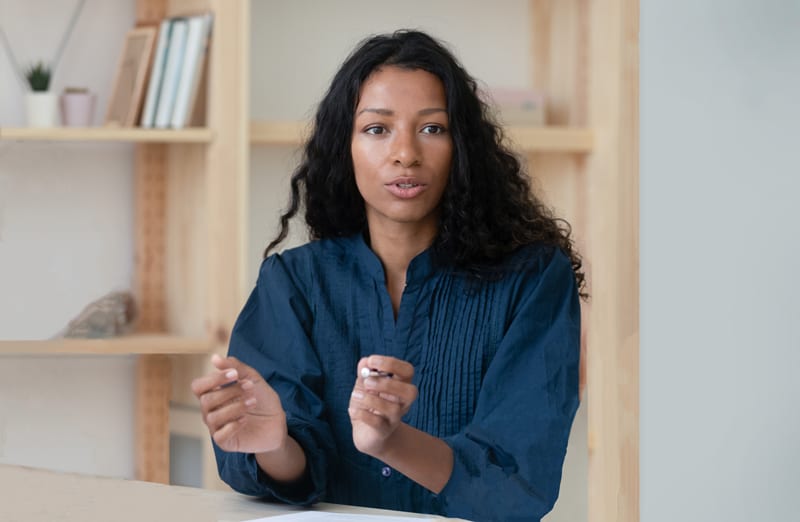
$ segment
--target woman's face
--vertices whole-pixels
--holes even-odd
[[[376,70],[363,83],[355,115],[351,146],[356,183],[366,205],[366,215],[370,228],[402,224],[435,232],[438,228],[438,207],[449,178],[453,147],[449,126],[444,88],[438,77],[426,71],[387,66]]]

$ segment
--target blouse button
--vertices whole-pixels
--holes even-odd
[[[392,472],[391,468],[387,466],[386,466],[382,468],[381,473],[383,477],[387,477],[391,476]]]

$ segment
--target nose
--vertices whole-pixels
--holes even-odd
[[[412,131],[396,132],[394,138],[392,145],[392,162],[397,166],[408,168],[419,165],[421,161],[421,155],[416,132]]]

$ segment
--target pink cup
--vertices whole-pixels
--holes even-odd
[[[66,93],[61,96],[60,102],[62,117],[62,122],[64,126],[73,127],[88,127],[92,125],[95,102],[95,95],[91,93]]]

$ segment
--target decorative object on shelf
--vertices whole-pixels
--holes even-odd
[[[26,98],[28,125],[34,127],[53,127],[58,125],[58,96],[49,90],[51,82],[64,50],[84,6],[86,0],[80,0],[76,5],[65,32],[62,38],[53,61],[48,64],[41,61],[33,65],[23,72],[13,51],[3,28],[0,25],[0,38],[10,63],[17,74],[23,89],[30,90]]]
[[[157,31],[155,27],[140,27],[131,30],[127,33],[115,78],[105,120],[105,124],[127,127],[135,126],[142,106],[144,90],[153,52],[154,43]]]
[[[55,337],[59,338],[107,338],[120,336],[130,332],[136,317],[136,307],[133,295],[127,291],[115,291],[109,293],[86,306],[76,318],[72,320],[64,330]]]
[[[58,100],[56,95],[49,90],[52,74],[51,69],[44,62],[40,61],[26,69],[24,74],[31,92],[26,94],[26,102],[27,124],[31,127],[54,127],[58,125]]]
[[[543,126],[546,122],[546,101],[543,93],[530,89],[499,87],[491,87],[484,95],[484,100],[496,110],[499,121],[505,125],[518,125]]]
[[[96,98],[94,94],[90,92],[88,88],[67,87],[64,91],[60,99],[60,106],[63,125],[70,127],[89,127],[92,123]]]

